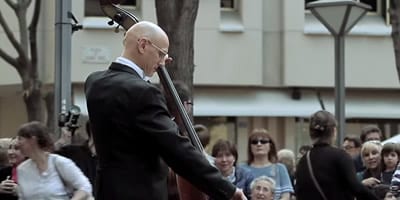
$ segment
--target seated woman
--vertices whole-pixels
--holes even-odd
[[[76,165],[69,159],[55,154],[49,153],[49,149],[52,149],[53,144],[51,141],[47,128],[41,122],[29,122],[21,126],[18,131],[18,146],[23,154],[29,158],[17,167],[18,181],[19,186],[18,191],[19,199],[63,199],[82,200],[91,196],[92,191],[92,187],[88,179]],[[69,187],[73,189],[72,197],[69,196]]]
[[[221,171],[222,175],[239,188],[243,189],[246,196],[249,197],[250,191],[250,182],[254,179],[250,172],[240,167],[236,167],[238,156],[237,149],[232,143],[227,140],[221,140],[223,139],[217,141],[214,145],[212,149],[212,155],[215,159],[215,166]]]
[[[250,185],[251,191],[251,199],[254,200],[273,200],[274,198],[275,186],[275,182],[273,179],[266,176],[260,176],[252,181]]]

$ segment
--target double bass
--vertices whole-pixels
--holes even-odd
[[[193,126],[191,119],[185,109],[174,86],[172,81],[165,66],[163,65],[158,67],[157,72],[160,82],[163,87],[167,102],[172,108],[171,112],[174,113],[175,119],[178,125],[181,132],[187,136],[188,136],[191,142],[197,150],[203,153],[204,151],[203,147],[197,134]],[[128,30],[130,27],[139,22],[139,19],[131,13],[115,4],[117,0],[100,0],[100,6],[105,15],[111,19],[108,24],[110,25],[117,24],[116,31],[120,26],[126,30]],[[180,200],[206,200],[207,196],[189,183],[189,182],[177,175],[176,179]]]

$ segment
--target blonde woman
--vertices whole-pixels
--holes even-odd
[[[381,156],[382,146],[380,142],[376,141],[372,140],[374,141],[368,141],[363,144],[361,150],[361,155],[363,163],[366,168],[364,171],[360,172],[357,173],[357,177],[360,182],[364,185],[371,188],[381,183],[381,178],[382,180],[381,174],[382,170],[381,165]]]

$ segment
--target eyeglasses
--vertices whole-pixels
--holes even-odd
[[[160,58],[164,58],[168,53],[168,52],[159,47],[149,40],[147,40],[149,43],[150,44],[159,51],[158,52]]]
[[[271,143],[271,141],[267,139],[260,139],[258,140],[251,140],[251,144],[256,145],[260,143],[263,144]]]

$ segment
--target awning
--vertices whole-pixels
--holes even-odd
[[[301,117],[305,116],[309,117],[312,113],[321,108],[315,95],[314,96],[310,95],[304,96],[299,100],[295,100],[291,98],[291,93],[285,91],[261,89],[257,90],[235,89],[226,89],[224,90],[204,90],[196,91],[194,98],[194,115],[197,116],[265,116],[288,117]]]
[[[400,134],[398,134],[394,136],[383,141],[382,140],[382,145],[386,144],[387,143],[400,143]]]
[[[239,89],[229,88],[196,88],[194,94],[194,116],[229,116],[290,117],[308,117],[313,113],[321,109],[315,90],[309,89],[300,90],[302,96],[297,100],[292,98],[291,89],[275,89],[255,88],[247,89],[243,88]],[[388,119],[400,119],[400,96],[399,92],[388,92],[354,91],[346,93],[346,118],[359,118]],[[74,104],[81,107],[82,114],[87,115],[86,101],[83,92],[74,90]],[[334,113],[334,99],[333,92],[325,92],[321,94],[326,110]]]

